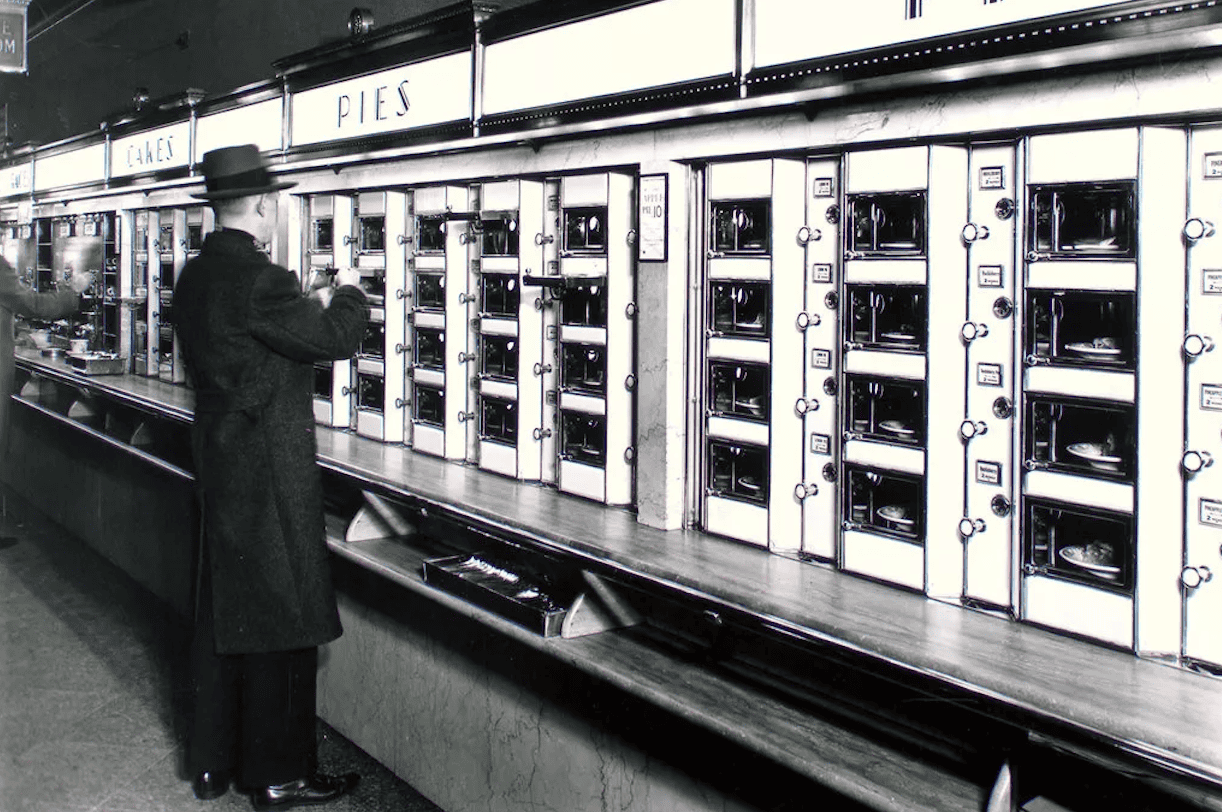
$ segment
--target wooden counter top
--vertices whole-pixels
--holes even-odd
[[[1039,735],[1089,738],[1105,754],[1125,757],[1204,782],[1199,801],[1208,808],[1222,808],[1222,680],[912,593],[696,531],[660,531],[637,523],[631,512],[598,505],[547,487],[520,482],[344,432],[318,428],[319,462],[326,468],[403,498],[408,505],[436,512],[503,537],[574,556],[599,571],[649,583],[697,599],[713,609],[744,617],[786,636],[828,645],[936,682],[1020,716]],[[189,420],[190,390],[152,380],[121,375],[97,380],[75,374],[66,365],[19,352],[21,362],[105,394]]]

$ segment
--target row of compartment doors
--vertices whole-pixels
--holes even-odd
[[[305,285],[321,284],[336,267],[357,267],[372,309],[367,334],[355,359],[316,366],[315,416],[322,423],[451,460],[467,461],[506,476],[558,485],[560,490],[616,506],[633,502],[635,251],[633,234],[635,178],[626,174],[600,173],[541,180],[511,179],[477,184],[306,195],[291,206],[290,234],[297,234],[289,267],[303,267]]]
[[[1222,240],[1211,225],[1222,220],[1222,131],[1137,127],[1082,133],[1047,134],[1004,143],[940,144],[860,151],[804,160],[783,158],[710,164],[700,176],[705,225],[701,279],[703,302],[695,321],[698,447],[691,454],[695,518],[707,531],[832,563],[843,570],[1141,652],[1169,653],[1212,668],[1222,665],[1222,638],[1210,624],[1222,609],[1222,481],[1211,465],[1222,427],[1222,359],[1209,336],[1222,329],[1222,266]]]

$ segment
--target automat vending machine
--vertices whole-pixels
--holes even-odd
[[[308,286],[317,278],[323,279],[334,274],[339,262],[348,260],[351,252],[354,202],[351,196],[336,194],[317,194],[305,197],[303,201],[305,223],[303,230],[307,273],[303,273],[303,284]],[[347,429],[351,424],[352,360],[346,359],[332,362],[319,362],[315,363],[314,414],[316,422],[328,426]]]

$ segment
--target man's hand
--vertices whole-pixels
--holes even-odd
[[[350,285],[359,287],[360,283],[360,274],[357,268],[347,267],[349,268],[339,268],[336,273],[335,278],[335,282],[336,286]]]
[[[69,283],[72,289],[79,294],[83,293],[94,283],[94,276],[92,272],[88,271],[73,271],[70,277]]]

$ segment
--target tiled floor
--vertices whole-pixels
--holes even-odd
[[[181,769],[187,630],[177,618],[108,562],[7,494],[0,522],[0,812],[153,812],[250,810],[248,797],[232,792],[213,802],[196,801]],[[352,795],[321,808],[338,812],[438,810],[433,805],[358,748],[320,722],[319,761],[323,773],[361,772],[363,781]]]

